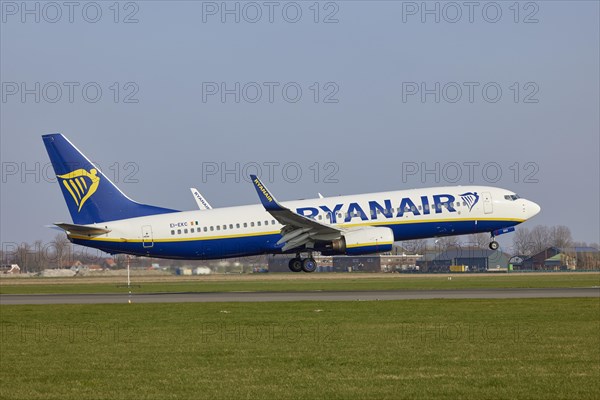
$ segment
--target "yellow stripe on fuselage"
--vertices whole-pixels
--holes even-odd
[[[370,242],[370,243],[350,244],[346,244],[346,247],[349,248],[362,247],[373,246],[377,246],[390,245],[394,243],[392,242]]]
[[[520,223],[524,222],[524,219],[504,218],[480,218],[476,219],[466,218],[458,218],[456,219],[414,220],[392,221],[369,222],[334,224],[330,226],[342,228],[366,226],[394,225],[418,223],[427,223],[448,222],[446,223],[465,221],[508,221]],[[153,242],[175,242],[198,241],[226,239],[230,239],[246,237],[255,237],[276,234],[280,234],[279,230],[275,231],[261,232],[214,236],[163,238],[153,239]],[[119,242],[142,243],[142,239],[111,238],[91,237],[79,235],[69,235],[74,239],[80,239],[94,241]]]

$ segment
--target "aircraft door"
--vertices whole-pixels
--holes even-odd
[[[486,214],[491,214],[493,211],[493,207],[491,193],[489,192],[482,192],[483,206],[485,215]]]
[[[144,225],[146,226],[142,226],[142,243],[144,248],[149,248],[153,247],[153,238],[152,229],[150,225]]]

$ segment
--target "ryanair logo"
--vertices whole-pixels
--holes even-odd
[[[264,195],[268,202],[272,202],[272,197],[266,189],[260,182],[258,179],[255,179],[254,182],[257,187],[263,195]]]
[[[473,210],[472,209],[477,203],[479,199],[479,195],[475,192],[467,192],[465,193],[460,195],[462,199],[466,204],[469,207],[469,211]]]
[[[89,172],[84,169],[79,169],[63,175],[57,175],[57,177],[61,179],[64,186],[70,194],[78,207],[78,213],[85,203],[96,191],[99,185],[100,179],[97,175],[97,170],[93,168]]]

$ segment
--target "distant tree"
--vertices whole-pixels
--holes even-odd
[[[29,262],[29,272],[38,272],[44,269],[44,262],[45,260],[43,256],[43,245],[41,240],[35,240],[32,246],[31,252],[31,256]]]
[[[485,233],[475,233],[477,234],[472,234],[468,235],[466,245],[479,248],[488,248],[488,246],[490,242],[490,235]]]
[[[536,225],[531,231],[529,237],[531,248],[532,254],[538,253],[546,249],[551,246],[551,234],[550,229],[546,226],[540,225]]]
[[[459,237],[457,236],[444,236],[446,237],[441,237],[436,239],[434,243],[435,243],[435,249],[438,251],[445,251],[452,248],[456,248],[461,246],[461,242]]]
[[[30,272],[29,267],[29,262],[31,247],[29,244],[24,242],[19,245],[17,249],[15,262],[19,265],[22,273]]]
[[[525,228],[520,228],[522,229],[517,229],[513,237],[513,251],[514,255],[523,256],[530,256],[533,252],[533,248],[529,229]]]
[[[416,254],[423,254],[425,251],[427,247],[428,241],[425,239],[413,239],[415,240],[411,240],[403,241],[401,244],[404,249],[406,249],[409,253]]]
[[[568,248],[572,246],[573,242],[571,232],[569,228],[560,224],[559,226],[554,226],[550,228],[548,233],[549,237],[549,245],[554,246],[560,248]]]
[[[71,254],[71,244],[66,235],[62,234],[57,234],[52,242],[54,249],[54,255],[56,266],[61,269],[68,260]]]

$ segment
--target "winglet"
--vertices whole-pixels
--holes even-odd
[[[212,207],[208,202],[200,193],[196,188],[190,188],[191,191],[197,204],[199,209],[202,210],[208,210],[212,209]]]
[[[275,198],[268,190],[256,175],[250,175],[251,180],[254,185],[262,204],[267,211],[271,211],[284,210],[285,208],[279,204]]]

